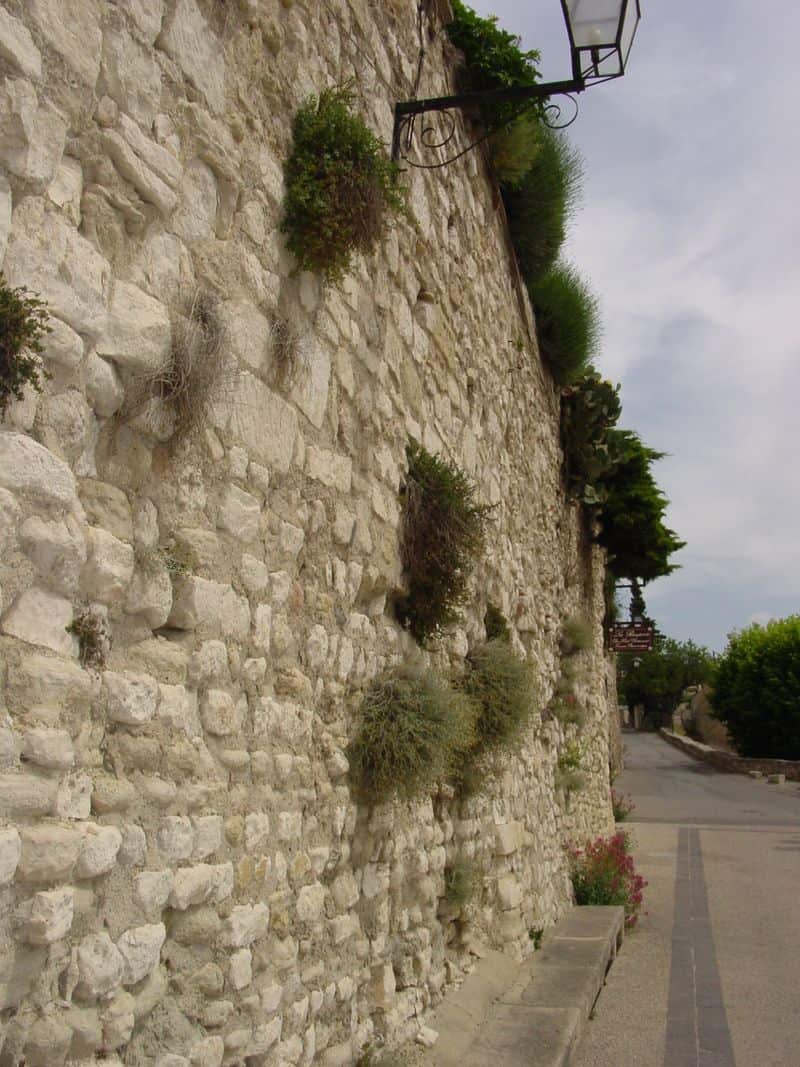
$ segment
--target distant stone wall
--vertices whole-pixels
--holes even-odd
[[[784,774],[787,780],[800,781],[800,762],[775,759],[743,758],[729,751],[722,750],[662,728],[660,733],[670,743],[688,754],[705,762],[720,770],[730,773],[748,774],[753,771],[763,775]]]
[[[0,18],[0,259],[8,282],[40,292],[52,312],[45,390],[11,406],[0,429],[0,1065],[112,1064],[211,1067],[221,1064],[350,1064],[373,1036],[406,1037],[469,962],[469,944],[481,939],[520,955],[532,951],[528,931],[551,923],[570,901],[563,842],[610,830],[608,699],[601,627],[603,560],[562,491],[558,396],[539,361],[497,197],[478,153],[443,171],[409,174],[413,213],[339,287],[323,291],[313,275],[295,276],[278,229],[292,116],[308,93],[351,79],[369,125],[389,140],[393,100],[411,94],[422,41],[426,48],[421,92],[444,93],[452,77],[438,22],[418,21],[412,0],[3,0]],[[357,805],[348,786],[346,748],[360,692],[371,677],[415,651],[386,606],[402,581],[397,543],[407,435],[458,461],[494,508],[491,542],[463,622],[429,658],[441,668],[458,665],[482,632],[487,598],[501,606],[535,671],[541,711],[558,676],[558,635],[565,616],[581,612],[593,621],[594,648],[580,655],[587,787],[569,799],[555,791],[554,769],[564,728],[540,715],[487,793],[459,807],[447,789],[428,801],[370,809]],[[198,293],[214,294],[225,326],[225,373],[208,418],[194,434],[177,438],[166,411],[133,405],[139,382],[164,359]],[[465,922],[442,910],[445,865],[462,854],[482,865],[482,889]],[[83,666],[73,625],[89,611],[107,662]]]

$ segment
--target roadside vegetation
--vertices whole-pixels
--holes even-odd
[[[658,725],[667,720],[680,702],[684,692],[689,686],[706,685],[713,679],[715,668],[715,657],[708,649],[691,641],[679,641],[656,633],[653,651],[637,653],[626,652],[617,654],[617,681],[619,700],[631,707],[642,704],[646,716]]]
[[[800,760],[800,614],[763,624],[754,624],[730,635],[728,644],[717,665],[712,684],[711,701],[716,717],[723,722],[736,749],[741,756]]]

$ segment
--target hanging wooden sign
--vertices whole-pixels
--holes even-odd
[[[655,633],[655,628],[651,623],[637,622],[629,623],[616,623],[611,626],[609,636],[609,648],[615,652],[652,652]]]

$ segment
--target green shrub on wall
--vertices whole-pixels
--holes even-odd
[[[463,692],[451,687],[432,671],[413,667],[403,667],[376,679],[365,693],[360,705],[356,735],[348,750],[353,785],[361,798],[371,803],[383,802],[394,797],[413,798],[430,793],[438,782],[450,774],[463,752],[473,744],[476,707]]]
[[[408,583],[409,594],[397,602],[396,608],[399,619],[421,645],[458,619],[460,606],[466,601],[468,579],[475,562],[483,550],[490,507],[477,503],[475,486],[463,471],[454,464],[431,454],[422,445],[412,441],[407,446],[408,471],[403,497],[402,560]]]
[[[597,300],[573,267],[558,263],[543,276],[528,286],[536,317],[537,335],[542,359],[558,385],[568,385],[586,371],[596,351],[600,335],[600,320]]]
[[[569,221],[578,201],[582,178],[582,163],[579,155],[562,135],[542,126],[536,141],[537,149],[529,169],[513,190],[504,189],[504,198],[511,235],[522,275],[528,285],[533,285],[554,266],[564,241]]]
[[[41,367],[42,339],[49,332],[46,304],[22,288],[10,288],[0,272],[0,417],[12,399],[22,400],[25,385],[29,385],[40,393],[42,388],[42,378],[46,376]]]
[[[604,379],[594,370],[590,370],[573,384],[563,389],[561,399],[561,434],[565,463],[565,475],[568,492],[573,497],[589,505],[600,504],[599,482],[612,471],[617,459],[609,432],[616,425],[621,413],[619,387]]]
[[[405,196],[398,183],[399,169],[387,157],[381,143],[360,118],[352,113],[353,94],[346,89],[327,89],[309,100],[299,111],[294,120],[292,153],[285,167],[286,194],[281,229],[287,236],[287,246],[296,256],[299,269],[320,273],[327,281],[338,281],[349,270],[353,253],[371,252],[385,231],[388,215],[404,210]]]

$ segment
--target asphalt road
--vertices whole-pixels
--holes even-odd
[[[636,807],[628,821],[637,868],[649,880],[641,925],[628,935],[585,1033],[574,1067],[800,1067],[800,784],[778,786],[736,775],[727,775],[700,764],[652,734],[626,734],[626,770],[614,787],[632,795]]]

